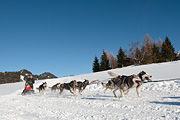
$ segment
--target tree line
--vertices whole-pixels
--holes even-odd
[[[122,47],[121,46],[118,52],[118,54],[115,58],[115,56],[112,52],[108,53],[107,51],[103,50],[103,52],[100,62],[97,57],[98,56],[95,56],[93,64],[93,72],[95,72],[107,70],[111,69],[120,68],[131,65],[139,65],[157,63],[171,61],[177,60],[176,59],[176,55],[175,50],[169,38],[166,36],[164,41],[161,40],[163,39],[156,40],[156,42],[153,42],[151,37],[150,37],[147,33],[143,39],[143,41],[141,45],[140,42],[131,42],[130,44],[130,48],[128,52],[122,49]]]

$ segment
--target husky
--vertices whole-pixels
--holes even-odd
[[[79,94],[82,95],[82,93],[86,87],[88,84],[89,86],[89,80],[84,80],[84,82],[79,82],[81,81],[77,82],[77,89],[79,90]]]
[[[110,89],[111,89],[112,93],[113,91],[114,97],[117,97],[115,93],[117,89],[118,91],[119,88],[116,83],[115,78],[112,78],[112,79],[107,82],[109,83],[104,84],[106,83],[101,83],[104,88],[106,88],[104,92],[105,94],[107,90]]]
[[[44,83],[42,84],[37,88],[39,91],[39,93],[41,93],[45,94],[45,90],[47,86],[47,83],[46,82],[42,82]]]
[[[115,98],[116,96],[115,92],[118,90],[120,90],[121,95],[120,98],[124,97],[124,93],[126,96],[132,88],[136,88],[137,94],[139,98],[140,96],[140,88],[142,84],[141,82],[143,82],[147,80],[147,81],[151,81],[150,79],[152,76],[147,73],[143,71],[142,71],[137,75],[133,75],[135,74],[128,76],[123,75],[121,76],[111,72],[108,72],[108,74],[114,77],[116,78],[114,78],[105,85],[106,84],[103,84],[106,89],[111,88],[113,91]]]
[[[61,84],[62,83],[58,83],[56,84],[51,87],[48,88],[51,88],[51,92],[57,92],[58,91]]]
[[[61,84],[59,88],[60,90],[60,95],[61,95],[64,89],[68,90],[73,94],[76,96],[77,96],[76,93],[76,88],[78,85],[75,79],[74,81],[72,81],[69,83],[65,83]]]

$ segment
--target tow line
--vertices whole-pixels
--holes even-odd
[[[171,79],[161,80],[150,81],[146,82],[142,82],[144,83],[155,82],[160,82],[169,81],[173,81],[180,80],[180,78],[175,78]]]

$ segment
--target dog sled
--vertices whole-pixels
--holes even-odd
[[[22,95],[29,95],[34,94],[34,91],[32,87],[28,84],[25,86],[25,88],[21,94]]]

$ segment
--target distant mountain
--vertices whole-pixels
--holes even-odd
[[[39,79],[46,79],[57,78],[57,77],[49,72],[45,72],[39,75]]]
[[[25,80],[31,75],[32,75],[35,80],[49,79],[56,78],[57,78],[56,76],[49,72],[46,72],[39,75],[33,75],[32,72],[29,71],[25,69],[22,69],[22,70],[15,72],[0,72],[0,84],[4,84],[7,80],[7,83],[19,82]]]

